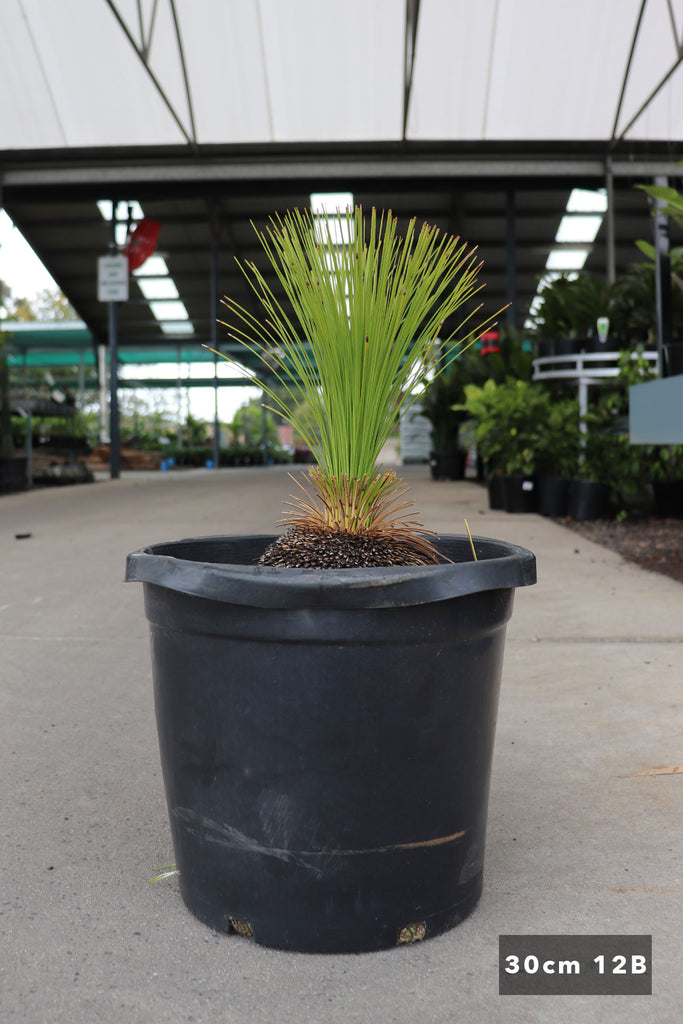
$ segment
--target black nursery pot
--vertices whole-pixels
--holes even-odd
[[[430,469],[432,479],[437,480],[442,479],[455,480],[464,479],[467,454],[465,450],[459,450],[455,452],[439,451],[434,451],[430,452]]]
[[[489,781],[506,622],[511,614],[514,588],[536,582],[533,553],[513,545],[474,538],[479,561],[472,561],[468,538],[441,537],[440,548],[456,564],[367,570],[293,570],[257,567],[253,563],[273,537],[225,537],[165,543],[129,555],[126,579],[144,582],[145,605],[151,631],[156,713],[164,779],[182,898],[196,916],[214,929],[248,934],[265,946],[313,952],[363,952],[435,935],[454,926],[472,911],[481,894]]]
[[[653,487],[656,515],[665,518],[683,518],[683,479],[671,480],[654,481]]]
[[[609,503],[609,488],[607,484],[586,480],[578,479],[570,481],[569,490],[568,515],[575,520],[583,521],[601,518],[607,514]]]
[[[505,511],[509,513],[532,513],[537,511],[538,505],[538,493],[535,478],[518,475],[511,475],[502,477],[503,489],[503,501]]]
[[[26,489],[28,483],[27,476],[27,458],[23,456],[14,456],[6,457],[0,456],[0,494],[18,491]]]
[[[504,489],[503,480],[503,476],[499,474],[492,474],[487,481],[487,486],[489,502],[489,506],[491,510],[505,510],[505,505]]]
[[[538,482],[538,510],[541,515],[552,517],[562,517],[567,515],[568,511],[569,489],[569,481],[565,479],[556,477],[541,477]]]

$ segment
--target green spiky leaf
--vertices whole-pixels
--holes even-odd
[[[263,313],[258,317],[227,296],[223,301],[230,315],[225,322],[232,338],[267,366],[277,384],[260,381],[272,409],[293,425],[315,456],[323,476],[351,494],[348,481],[364,481],[363,487],[377,489],[376,462],[395,425],[401,407],[412,403],[421,384],[444,369],[494,321],[490,316],[476,327],[471,324],[480,306],[468,313],[446,339],[441,337],[442,326],[477,295],[479,264],[475,249],[434,227],[409,222],[404,238],[398,235],[396,217],[373,210],[369,218],[358,208],[320,217],[296,210],[272,218],[268,229],[258,237],[294,313],[290,316],[255,263],[241,267]],[[297,411],[306,406],[306,418]]]

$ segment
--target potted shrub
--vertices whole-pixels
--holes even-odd
[[[489,333],[496,340],[487,344],[480,340],[458,356],[444,373],[438,373],[422,397],[422,413],[431,422],[433,449],[430,460],[432,474],[435,479],[444,477],[453,479],[464,476],[466,450],[459,445],[461,425],[469,414],[464,407],[465,395],[465,384],[484,384],[488,378],[502,384],[510,377],[530,382],[533,368],[533,355],[531,343],[524,340],[514,328],[505,327]]]
[[[581,521],[588,519],[600,519],[609,513],[611,499],[615,498],[617,485],[628,483],[629,469],[624,466],[629,457],[629,441],[618,427],[614,405],[619,399],[612,393],[603,396],[584,418],[582,426],[583,437],[577,477],[569,481],[568,512],[569,518]]]
[[[652,378],[654,374],[653,367],[645,357],[643,345],[639,345],[632,351],[624,350],[619,356],[619,373],[609,387],[604,388],[589,408],[581,425],[582,435],[577,479],[570,482],[569,515],[576,519],[598,518],[608,513],[613,508],[646,510],[651,504],[652,496],[649,488],[650,466],[654,457],[652,447],[630,444],[628,427],[628,395],[630,386]]]
[[[459,440],[460,427],[466,415],[462,410],[453,407],[464,400],[463,357],[452,361],[450,366],[442,373],[438,373],[425,391],[421,399],[422,413],[431,423],[431,433],[432,449],[430,453],[430,469],[433,480],[446,479],[454,480],[463,478],[465,469],[466,451],[460,447]]]
[[[482,386],[466,385],[464,409],[476,421],[476,435],[480,453],[487,463],[491,480],[501,481],[503,508],[509,512],[534,512],[537,507],[536,469],[539,438],[549,401],[549,395],[541,385],[529,381],[508,379],[502,384],[490,379]]]
[[[612,349],[617,343],[609,338],[602,344],[597,339],[597,319],[606,316],[611,319],[611,308],[613,300],[613,288],[602,279],[588,274],[569,276],[562,274],[544,287],[540,293],[538,306],[533,315],[534,333],[539,342],[539,355],[557,356],[577,354],[582,351],[598,351]]]
[[[477,266],[462,243],[411,221],[402,240],[391,215],[364,217],[360,209],[323,220],[295,211],[275,220],[259,237],[292,311],[253,263],[244,271],[265,312],[261,320],[226,297],[231,334],[254,353],[279,349],[283,358],[273,368],[278,387],[263,384],[273,408],[302,431],[317,459],[289,506],[288,527],[280,537],[213,537],[155,545],[129,555],[126,579],[143,581],[152,642],[156,713],[169,814],[183,899],[194,914],[216,929],[247,934],[266,946],[307,951],[361,952],[428,937],[455,925],[475,907],[482,885],[487,795],[504,633],[515,587],[535,582],[533,554],[498,541],[429,535],[417,524],[397,476],[375,465],[404,397],[437,366],[445,370],[444,346],[434,344],[444,325],[475,293]],[[314,414],[315,431],[295,421],[303,397]],[[456,355],[463,345],[446,341]]]
[[[503,449],[506,441],[504,421],[498,413],[498,385],[494,379],[489,379],[483,384],[465,384],[465,399],[461,407],[462,412],[471,418],[474,428],[478,457],[484,468],[487,484],[490,509],[504,509],[503,479],[504,469]]]
[[[654,456],[650,462],[650,477],[653,489],[655,514],[664,518],[683,518],[683,445],[666,445],[655,449]]]
[[[536,463],[538,471],[538,511],[543,515],[557,517],[565,516],[568,510],[569,482],[577,476],[581,439],[579,404],[576,399],[560,398],[549,390],[543,416],[537,419]]]

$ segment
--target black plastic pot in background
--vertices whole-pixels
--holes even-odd
[[[547,354],[553,356],[574,355],[580,352],[583,343],[576,339],[564,338],[558,338],[547,341]]]
[[[512,475],[503,477],[503,498],[505,511],[509,513],[532,513],[538,510],[538,496],[536,480],[532,477]]]
[[[465,450],[459,450],[455,452],[439,451],[434,451],[430,452],[430,469],[432,479],[437,480],[441,479],[456,480],[463,479],[465,475],[465,469],[467,454]]]
[[[591,354],[600,354],[619,352],[623,346],[614,336],[608,336],[603,343],[596,335],[583,340],[582,345],[582,350]],[[588,365],[588,371],[613,367],[615,362],[612,360],[604,361],[597,360],[591,361]]]
[[[569,490],[568,515],[577,521],[581,521],[601,518],[607,514],[609,507],[609,488],[606,484],[585,480],[578,479],[570,481]]]
[[[473,561],[467,537],[441,537],[440,548],[454,564],[366,570],[291,570],[256,567],[253,563],[272,537],[202,539],[159,545],[129,555],[126,579],[142,581],[151,633],[156,712],[163,772],[182,897],[190,910],[213,929],[247,934],[266,946],[313,952],[358,952],[383,948],[439,934],[472,912],[482,888],[488,792],[506,622],[511,614],[514,588],[536,582],[533,554],[514,545],[474,538],[479,561]]]
[[[24,456],[0,456],[0,493],[11,493],[27,489],[28,484],[27,471],[28,459]]]
[[[569,488],[569,481],[563,478],[549,477],[541,477],[538,481],[538,512],[542,515],[550,517],[565,517],[568,512]]]
[[[503,476],[499,474],[492,474],[487,481],[487,486],[489,501],[489,506],[491,510],[504,510],[505,506],[504,499]]]
[[[664,518],[683,518],[683,479],[653,482],[654,502],[654,509],[657,516]]]

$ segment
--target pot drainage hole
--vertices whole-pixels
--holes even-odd
[[[403,927],[399,933],[398,940],[398,944],[403,944],[417,942],[423,940],[426,934],[426,922],[419,922]]]

